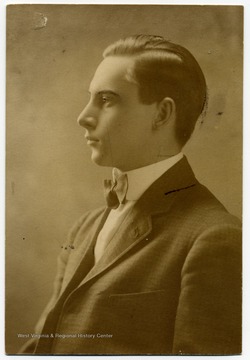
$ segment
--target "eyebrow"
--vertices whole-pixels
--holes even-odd
[[[111,95],[116,97],[120,97],[121,96],[117,93],[111,90],[107,90],[109,89],[105,90],[106,89],[100,91],[99,91],[95,94],[98,95],[102,95],[106,94],[107,95]],[[91,94],[91,92],[92,91],[88,90],[88,93]]]

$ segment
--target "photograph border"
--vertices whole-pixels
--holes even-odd
[[[250,58],[250,44],[249,40],[250,34],[250,4],[245,1],[181,1],[159,1],[155,2],[149,1],[127,1],[119,2],[120,5],[145,5],[149,4],[156,5],[156,4],[163,5],[244,5],[244,94],[243,101],[244,105],[243,118],[243,170],[243,240],[243,260],[244,264],[243,279],[243,350],[242,355],[234,355],[232,359],[248,359],[250,355],[250,328],[249,324],[250,312],[249,308],[250,300],[250,286],[247,280],[250,269],[249,259],[250,255],[250,248],[248,240],[250,233],[249,223],[250,213],[250,191],[247,186],[250,182],[250,156],[249,141],[250,127],[248,119],[250,114],[248,100],[250,95],[249,88],[250,68],[249,70]],[[39,4],[56,4],[61,5],[65,4],[72,5],[93,5],[104,4],[102,5],[114,4],[114,1],[84,1],[80,0],[72,2],[66,1],[30,1],[24,0],[20,1],[2,0],[0,5],[1,33],[0,43],[1,55],[1,78],[2,82],[1,91],[1,99],[2,119],[5,119],[5,86],[6,82],[5,67],[6,56],[5,52],[6,44],[6,5],[30,4],[34,5]],[[0,200],[2,205],[5,203],[5,128],[4,120],[1,123],[0,153],[1,187]],[[5,263],[4,252],[5,224],[5,209],[3,205],[0,211],[1,227],[1,232],[3,236],[3,244],[1,273],[2,283],[4,285],[4,261]],[[5,355],[4,334],[4,327],[0,326],[0,355]],[[4,297],[0,297],[3,299],[1,305],[1,315],[0,319],[2,326],[4,323],[4,317],[3,313],[5,308]],[[29,359],[38,357],[36,355],[22,355],[22,359]],[[188,359],[195,360],[204,358],[204,356],[188,356]],[[225,356],[206,356],[206,359],[221,359]],[[79,355],[64,355],[59,357],[65,359],[70,357],[75,358]],[[53,359],[54,355],[39,356],[39,358]],[[171,355],[171,359],[176,359],[185,358],[182,355],[176,356]],[[84,356],[84,358],[94,359],[100,356]],[[8,355],[8,359],[17,358],[16,356]],[[126,357],[130,358],[132,356],[122,356],[122,358]],[[1,293],[4,294],[4,286]],[[139,358],[144,356],[135,356]]]

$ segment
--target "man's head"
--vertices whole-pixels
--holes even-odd
[[[121,40],[109,46],[104,52],[104,59],[97,69],[91,82],[89,90],[91,97],[88,104],[80,115],[78,121],[86,130],[86,137],[92,150],[92,160],[100,165],[117,167],[124,171],[148,165],[178,153],[189,138],[194,128],[196,121],[204,106],[206,95],[205,79],[197,62],[188,51],[157,36],[140,35]]]

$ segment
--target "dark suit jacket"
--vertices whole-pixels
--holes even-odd
[[[36,329],[43,334],[54,334],[54,337],[43,338],[26,346],[25,353],[34,352],[39,354],[236,354],[241,352],[241,234],[239,220],[229,214],[217,199],[203,186],[197,180],[184,157],[152,185],[138,201],[113,238],[100,261],[93,268],[93,251],[97,236],[110,210],[102,208],[85,214],[72,231],[70,239],[71,248],[63,249],[59,259],[58,274],[55,283],[54,294]],[[60,338],[56,334],[76,335],[76,337]],[[95,334],[95,338],[86,338],[80,334]],[[97,334],[109,334],[111,337],[97,337]]]

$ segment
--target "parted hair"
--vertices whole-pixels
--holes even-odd
[[[128,79],[137,83],[139,87],[139,97],[141,102],[147,104],[151,104],[155,102],[159,102],[166,97],[170,97],[174,100],[176,107],[176,137],[180,145],[184,145],[190,137],[194,129],[197,120],[205,108],[207,99],[206,90],[206,83],[204,75],[198,63],[192,54],[185,48],[179,45],[169,41],[160,36],[148,35],[134,35],[117,41],[107,47],[103,53],[103,57],[114,56],[134,56],[135,59],[133,68],[129,69],[127,75]]]

